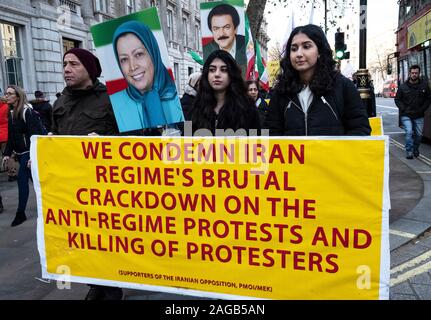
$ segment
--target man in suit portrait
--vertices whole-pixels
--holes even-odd
[[[203,47],[204,58],[208,57],[213,51],[220,49],[227,51],[232,55],[243,70],[246,68],[246,60],[245,37],[242,35],[237,35],[237,29],[240,22],[240,18],[236,9],[232,6],[228,4],[222,4],[215,7],[209,12],[207,21],[209,29],[211,30],[214,40],[210,42]]]

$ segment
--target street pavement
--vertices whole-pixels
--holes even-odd
[[[390,300],[431,300],[431,294],[431,206],[431,142],[421,143],[421,157],[410,161],[405,158],[404,143],[404,132],[398,126],[398,111],[392,99],[377,98],[379,112],[383,119],[385,133],[391,137],[391,169],[390,178],[391,200],[392,204],[390,229],[391,259],[391,277]],[[410,174],[402,179],[398,174],[404,174],[398,170],[404,171],[402,166],[406,166]],[[400,165],[396,165],[392,159],[397,159]]]
[[[419,159],[407,160],[403,148],[403,132],[393,123],[396,115],[392,99],[378,99],[379,113],[383,118],[385,133],[391,137],[390,152],[390,193],[391,197],[390,224],[391,272],[390,300],[410,300],[431,299],[431,235],[428,231],[431,227],[431,145],[422,145],[423,154]],[[16,212],[18,190],[16,182],[8,182],[6,173],[0,173],[0,190],[5,208],[0,218],[0,300],[83,300],[88,290],[88,285],[76,283],[66,283],[59,287],[56,281],[51,281],[42,278],[36,235],[36,225],[37,211],[34,191],[32,189],[26,213],[28,220],[21,225],[13,228],[9,226]],[[138,290],[124,289],[124,300],[195,300],[200,298],[180,295]]]

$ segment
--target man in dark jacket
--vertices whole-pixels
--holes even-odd
[[[46,130],[49,132],[51,131],[52,105],[50,104],[48,99],[47,99],[42,91],[38,90],[34,92],[35,98],[35,100],[30,101],[31,104],[33,108],[33,110],[37,112]]]
[[[101,67],[98,59],[89,51],[79,48],[73,48],[65,53],[63,59],[63,73],[66,84],[67,85],[62,94],[54,103],[53,110],[52,133],[62,135],[87,135],[91,134],[106,135],[118,134],[118,129],[113,111],[105,85],[99,82],[98,78],[101,73]],[[91,285],[85,300],[120,300],[123,294],[121,288]]]
[[[399,110],[400,119],[406,133],[406,141],[405,146],[407,159],[412,159],[419,156],[419,148],[422,136],[424,120],[424,114],[430,105],[431,101],[431,91],[427,82],[420,78],[420,67],[417,65],[412,65],[409,69],[409,79],[399,87],[395,98],[395,102]]]
[[[63,91],[61,96],[56,100],[53,107],[52,126],[52,133],[64,135],[87,135],[91,133],[95,133],[101,135],[112,135],[118,133],[118,129],[113,111],[107,91],[106,86],[97,79],[101,73],[101,67],[99,61],[93,54],[86,50],[78,48],[74,48],[65,53],[63,60],[64,78],[67,86]]]

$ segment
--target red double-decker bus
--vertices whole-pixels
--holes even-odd
[[[395,98],[397,91],[397,82],[394,80],[387,80],[383,85],[381,96],[385,98]]]

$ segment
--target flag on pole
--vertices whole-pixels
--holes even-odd
[[[247,15],[245,15],[245,37],[246,49],[247,63],[246,76],[246,80],[254,80],[255,78],[255,74],[254,70],[255,66],[255,50],[251,32],[249,22]]]
[[[282,44],[282,50],[283,56],[286,49],[286,45],[290,36],[291,33],[296,26],[294,15],[294,11],[293,6],[292,4],[291,8],[287,24],[287,28],[285,33],[284,36]]]
[[[314,4],[315,3],[311,2],[311,8],[309,20],[309,24],[314,24]]]
[[[195,61],[201,65],[205,64],[204,63],[203,58],[196,52],[192,50],[189,50],[188,52],[193,59]]]
[[[256,50],[256,56],[258,73],[258,77],[260,85],[265,91],[269,91],[269,77],[268,70],[267,68],[265,59],[262,57],[259,43],[257,41],[255,46]]]

